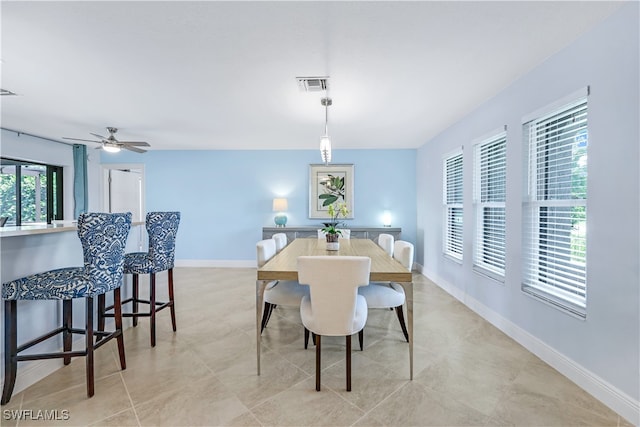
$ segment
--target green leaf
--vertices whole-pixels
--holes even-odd
[[[328,197],[325,198],[325,201],[324,201],[322,206],[328,206],[337,201],[338,197],[334,195],[327,194]]]

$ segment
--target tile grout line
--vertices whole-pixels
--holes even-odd
[[[124,385],[125,390],[129,399],[134,415],[138,425],[139,426],[143,425],[141,424],[137,411],[130,393],[126,382],[123,375],[121,370],[119,373],[122,381]]]

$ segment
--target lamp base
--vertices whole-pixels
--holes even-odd
[[[287,220],[287,216],[283,214],[279,214],[274,217],[274,221],[277,227],[285,227],[286,225]]]

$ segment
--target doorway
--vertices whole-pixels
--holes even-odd
[[[143,223],[145,219],[144,194],[144,165],[136,164],[108,164],[103,166],[103,211],[111,213],[128,212],[132,212],[132,223]],[[143,244],[143,227],[132,227],[130,234],[130,242],[135,242],[138,251],[142,250]]]

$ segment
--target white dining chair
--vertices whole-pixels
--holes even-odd
[[[264,294],[264,304],[261,328],[261,333],[267,325],[273,311],[278,305],[286,306],[299,307],[303,296],[309,295],[309,290],[308,286],[301,285],[296,281],[274,281],[267,284]],[[257,253],[257,263],[259,268],[268,262],[272,257],[276,255],[276,241],[273,239],[260,240],[256,245]]]
[[[359,289],[359,294],[366,298],[368,308],[376,308],[395,309],[402,331],[407,342],[409,342],[409,337],[403,313],[403,306],[405,302],[405,293],[403,287],[398,283],[391,282],[389,283],[372,283],[368,286]],[[401,263],[407,270],[411,271],[414,257],[414,246],[408,242],[400,240],[394,242],[393,257]]]
[[[383,233],[378,236],[378,240],[377,242],[380,247],[386,251],[389,256],[393,256],[394,244],[394,236],[390,234]]]
[[[298,275],[300,283],[309,285],[311,295],[303,297],[300,307],[300,311],[302,322],[305,328],[305,349],[310,330],[314,335],[316,350],[316,390],[320,392],[321,366],[321,336],[346,336],[346,385],[347,391],[351,391],[351,336],[357,332],[361,337],[367,318],[367,305],[366,300],[356,292],[359,287],[368,285],[371,262],[370,257],[348,256],[300,256],[297,261]]]
[[[288,239],[285,233],[277,233],[272,235],[272,239],[274,239],[276,243],[276,253],[279,253],[287,244]]]

